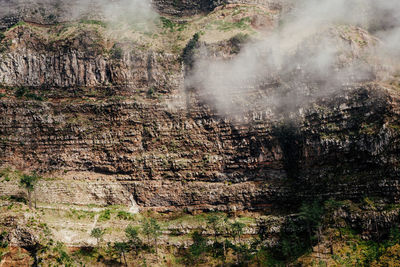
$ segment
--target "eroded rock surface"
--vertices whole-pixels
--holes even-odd
[[[0,80],[6,97],[0,99],[0,151],[1,165],[29,171],[37,171],[57,179],[41,181],[38,190],[38,201],[80,204],[119,204],[130,205],[132,196],[139,207],[163,210],[188,209],[219,210],[261,209],[296,204],[299,199],[330,198],[355,199],[365,195],[378,196],[396,202],[399,197],[398,183],[399,171],[400,100],[398,85],[372,80],[357,81],[342,87],[334,94],[317,98],[303,107],[295,107],[291,112],[265,109],[257,109],[230,115],[222,114],[211,104],[205,102],[204,92],[198,89],[185,87],[188,70],[179,54],[166,53],[129,44],[119,51],[95,31],[85,29],[67,39],[45,40],[30,25],[17,27],[8,31],[6,38],[12,42],[0,59]],[[209,53],[214,57],[234,57],[231,41],[217,44],[205,44],[206,49],[211,50],[219,46],[218,53]],[[23,194],[15,182],[0,183],[0,193],[4,195]],[[249,92],[255,95],[278,89],[272,84],[268,89],[255,87]],[[188,10],[209,9],[214,3],[203,1]],[[44,99],[28,100],[38,95],[43,95]],[[168,0],[159,4],[174,7]],[[294,81],[290,86],[295,87],[304,84]]]

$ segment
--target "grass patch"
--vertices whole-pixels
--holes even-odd
[[[108,209],[105,210],[101,213],[99,217],[99,221],[107,221],[111,219],[111,211]]]
[[[69,215],[68,213],[68,217],[73,218],[71,219],[76,219],[80,220],[88,218],[91,219],[93,219],[95,215],[95,212],[88,211],[84,211],[73,209],[71,209]]]
[[[211,23],[211,24],[215,26],[217,30],[226,32],[229,31],[236,29],[245,30],[250,28],[250,27],[249,23],[251,22],[251,18],[249,17],[245,17],[235,22],[231,22],[223,20],[217,20]]]
[[[2,178],[4,179],[2,180],[7,182],[13,180],[17,180],[21,178],[22,172],[18,171],[15,171],[8,167],[6,168],[0,169],[0,178]]]
[[[125,220],[133,220],[134,218],[129,212],[123,211],[118,211],[117,216],[118,219]]]
[[[179,24],[174,22],[169,19],[164,17],[160,17],[161,25],[162,23],[162,28],[165,29],[169,30],[171,32],[179,31],[183,31],[186,27],[186,25],[184,24]]]

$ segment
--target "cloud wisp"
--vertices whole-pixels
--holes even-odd
[[[189,86],[195,88],[207,103],[223,115],[241,114],[259,109],[269,109],[273,112],[283,113],[297,110],[316,98],[337,92],[346,85],[377,79],[376,69],[379,64],[389,64],[386,59],[399,58],[400,22],[400,5],[394,0],[377,1],[369,0],[301,0],[292,2],[294,8],[282,16],[282,20],[276,30],[267,34],[260,40],[246,44],[237,56],[227,59],[211,59],[207,55],[196,59],[193,70],[187,76]],[[369,29],[378,39],[362,28]],[[202,54],[208,54],[205,47]]]

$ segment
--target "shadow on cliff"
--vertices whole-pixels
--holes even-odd
[[[299,176],[300,168],[299,164],[303,155],[303,138],[298,126],[296,122],[287,120],[281,124],[273,127],[272,132],[273,136],[278,140],[280,147],[282,151],[283,161],[283,165],[289,179],[294,179]]]

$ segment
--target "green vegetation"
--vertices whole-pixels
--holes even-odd
[[[147,94],[149,97],[153,97],[154,96],[156,91],[155,87],[152,86],[148,89]]]
[[[388,127],[398,132],[400,132],[400,125],[396,124],[389,124]]]
[[[123,56],[123,50],[120,46],[119,47],[116,43],[111,50],[110,52],[111,54],[111,58],[117,60],[121,60]]]
[[[182,59],[185,64],[191,68],[193,64],[194,60],[193,58],[195,50],[200,38],[200,34],[199,33],[195,33],[192,38],[188,43],[184,49],[182,55]]]
[[[248,41],[250,39],[250,35],[245,33],[238,33],[229,40],[232,45],[232,52],[235,53],[239,53],[242,45]]]
[[[158,240],[162,233],[161,230],[161,228],[157,221],[153,218],[147,219],[145,218],[143,221],[143,227],[142,225],[143,230],[143,234],[146,236],[148,244],[149,242],[150,244],[152,239],[153,241],[153,245],[155,246],[156,252],[157,254],[157,248]]]
[[[29,208],[32,209],[32,203],[31,198],[32,192],[36,191],[35,190],[36,183],[42,178],[35,173],[31,174],[33,175],[23,174],[22,177],[20,179],[20,186],[24,187],[26,189],[28,197]],[[35,208],[37,207],[36,202],[36,196],[35,199]]]
[[[91,237],[92,237],[96,238],[97,244],[97,246],[99,246],[105,233],[106,232],[102,229],[98,228],[93,228],[91,232]]]
[[[19,87],[17,88],[16,88],[15,92],[15,96],[19,98],[23,97],[27,93],[27,89],[24,87]]]
[[[60,265],[74,266],[81,262],[88,265],[98,262],[112,264],[133,264],[138,265],[147,260],[149,265],[166,261],[173,266],[190,265],[227,266],[280,266],[302,264],[306,266],[313,266],[315,259],[319,259],[318,251],[331,251],[329,258],[324,258],[320,263],[329,266],[356,266],[384,266],[388,262],[395,262],[399,251],[400,234],[398,227],[394,227],[390,233],[386,233],[381,229],[371,231],[376,236],[365,240],[360,229],[354,229],[342,218],[338,218],[336,212],[340,210],[354,214],[367,210],[371,212],[382,209],[393,211],[396,207],[385,208],[380,206],[379,200],[372,198],[364,198],[362,202],[356,203],[331,199],[324,202],[315,201],[303,203],[282,221],[276,217],[265,216],[247,217],[242,215],[231,217],[224,213],[214,212],[191,215],[182,213],[169,215],[150,212],[142,214],[127,216],[120,206],[111,206],[97,214],[106,218],[103,227],[127,224],[122,230],[107,228],[93,228],[90,235],[98,240],[95,247],[82,247],[78,251],[68,252],[64,244],[52,241],[52,227],[32,218],[28,220],[28,227],[39,229],[44,233],[41,242],[42,247],[37,256],[44,262],[52,262]],[[102,239],[107,229],[107,238],[112,237],[114,241],[103,245]],[[179,242],[190,244],[185,248],[180,248],[169,244]],[[25,211],[18,203],[11,208],[14,212]],[[54,214],[60,216],[78,213],[65,211],[65,215],[59,211]],[[93,217],[86,217],[89,225],[93,223]],[[1,253],[7,245],[6,241],[0,248]],[[8,233],[3,233],[0,237],[1,242]],[[371,216],[373,227],[376,217]],[[274,229],[281,229],[277,234]],[[270,240],[277,242],[271,245]]]
[[[319,237],[321,230],[321,220],[324,213],[323,208],[317,201],[315,201],[311,203],[303,203],[303,204],[300,209],[300,218],[304,220],[306,222],[310,245],[311,245],[313,233],[314,235],[316,231],[318,237]]]
[[[105,221],[110,220],[111,216],[111,211],[108,209],[107,209],[103,211],[99,217],[99,221]]]
[[[243,30],[250,29],[250,25],[251,19],[250,17],[243,17],[245,18],[241,18],[239,21],[233,22],[222,20],[217,20],[213,22],[212,21],[212,25],[215,25],[218,30],[227,32],[232,30],[237,29]]]
[[[129,266],[127,265],[126,256],[125,258],[126,252],[130,251],[129,250],[129,247],[127,243],[125,242],[115,242],[114,245],[114,249],[118,254],[120,258],[120,263],[122,263],[121,257],[122,259],[123,257],[125,264],[125,266]]]
[[[56,246],[53,249],[53,251],[56,255],[56,260],[58,264],[61,264],[65,266],[72,266],[72,259],[66,251],[66,249],[65,244],[64,244],[61,242],[57,242]]]
[[[7,248],[8,246],[8,242],[6,238],[8,234],[6,231],[2,231],[0,234],[0,248]]]
[[[398,228],[392,228],[387,239],[379,241],[373,240],[362,240],[362,234],[350,228],[339,228],[341,244],[341,246],[333,253],[332,258],[335,264],[345,266],[352,266],[356,265],[361,266],[397,266],[400,262],[400,254],[398,249],[400,242],[400,232]],[[393,265],[387,264],[392,261]]]
[[[179,24],[174,22],[169,19],[164,17],[160,17],[160,20],[162,24],[162,28],[164,29],[168,29],[171,33],[176,31],[180,32],[184,30],[186,26],[185,24]]]
[[[196,231],[191,235],[193,243],[189,248],[185,256],[187,264],[196,265],[197,265],[202,262],[204,262],[204,258],[205,254],[209,251],[209,248],[207,244],[207,238],[197,231]]]
[[[12,40],[6,38],[6,36],[4,32],[0,31],[0,54],[6,52],[11,45],[12,44]]]
[[[131,213],[124,211],[118,211],[117,216],[119,219],[124,220],[133,220],[133,217]]]
[[[7,238],[8,233],[6,231],[2,231],[1,233],[0,231],[0,262],[2,259],[3,255],[7,253],[9,244]]]
[[[13,174],[13,173],[10,168],[3,168],[5,169],[1,169],[0,172],[0,178],[3,178],[5,182],[6,182],[10,181],[11,177]]]
[[[24,98],[32,100],[42,101],[45,99],[41,96],[37,95],[29,90],[29,89],[23,86],[18,87],[14,88],[15,92],[15,94],[14,92],[15,97],[20,98]]]
[[[143,246],[142,241],[139,236],[139,230],[138,228],[133,226],[134,225],[128,225],[125,230],[125,234],[127,239],[128,239],[128,242],[127,242],[131,250],[137,255],[139,251],[142,247]]]

